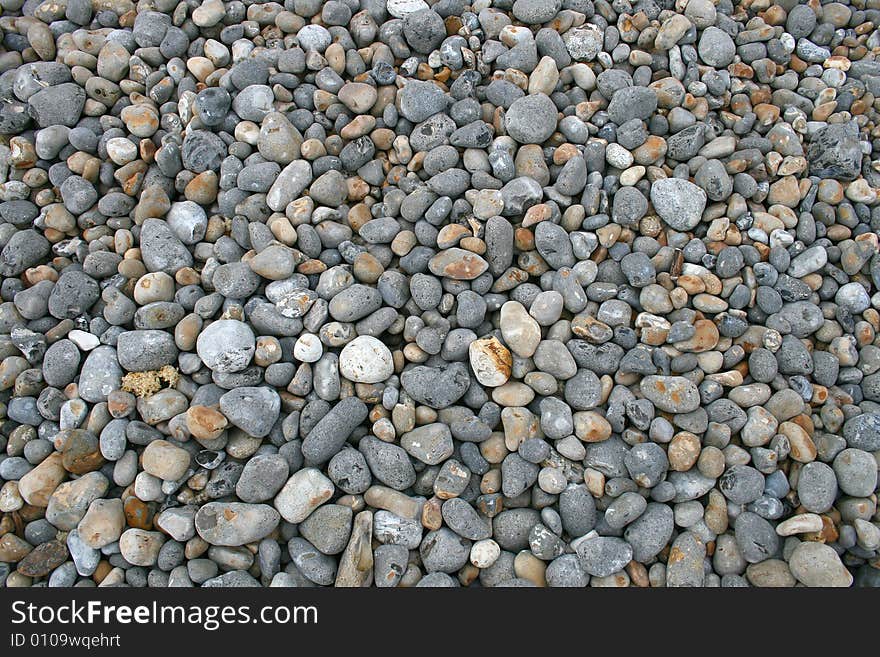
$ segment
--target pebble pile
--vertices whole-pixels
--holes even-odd
[[[0,579],[8,586],[376,586],[727,587],[880,585],[880,517],[876,508],[880,443],[880,47],[879,0],[436,0],[0,0],[0,449]]]

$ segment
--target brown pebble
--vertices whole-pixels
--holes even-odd
[[[57,540],[51,540],[38,546],[24,557],[17,565],[17,572],[28,577],[44,577],[67,560],[69,554],[65,544]]]

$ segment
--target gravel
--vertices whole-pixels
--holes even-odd
[[[216,0],[185,4],[70,1],[56,5],[0,0],[4,18],[0,73],[0,581],[7,586],[249,586],[514,587],[877,586],[880,533],[876,504],[880,442],[880,190],[876,135],[880,12],[869,3],[607,3],[522,0],[468,4],[417,0],[242,3]]]

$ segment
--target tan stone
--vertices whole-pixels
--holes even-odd
[[[697,436],[689,432],[683,431],[674,436],[668,447],[667,453],[671,470],[684,472],[691,469],[699,457],[701,449],[700,440]]]
[[[536,557],[526,549],[517,554],[514,560],[514,571],[517,577],[528,580],[538,587],[547,587],[545,575],[547,564]]]
[[[474,280],[488,269],[488,264],[480,255],[455,247],[440,252],[431,259],[428,264],[430,270],[434,275],[447,277],[457,280]]]
[[[119,539],[126,526],[122,500],[118,498],[93,500],[78,527],[79,536],[85,544],[94,549],[99,549]]]
[[[186,423],[191,435],[197,439],[204,440],[210,440],[216,438],[221,435],[228,425],[228,421],[219,410],[212,407],[202,406],[197,405],[189,408],[186,414]]]
[[[165,536],[159,532],[146,531],[141,529],[132,528],[125,531],[119,539],[119,546],[122,557],[132,565],[148,567],[156,563],[160,549],[165,540]]]
[[[497,387],[507,382],[510,377],[512,364],[512,357],[509,351],[496,337],[492,337],[475,340],[469,346],[469,357],[471,366],[480,384],[489,387]]]
[[[805,429],[794,422],[788,421],[780,424],[778,429],[779,433],[785,435],[789,440],[791,452],[790,453],[792,459],[801,463],[807,463],[815,460],[817,456],[817,449],[812,439]]]
[[[190,463],[190,456],[189,452],[164,440],[155,440],[145,448],[142,458],[144,471],[154,476],[167,481],[175,481],[184,476]]]
[[[582,411],[573,414],[575,435],[581,440],[588,443],[604,441],[611,436],[612,430],[610,423],[604,417],[598,413],[593,411]]]
[[[52,494],[67,475],[62,463],[62,453],[54,452],[32,470],[24,475],[19,482],[19,492],[24,500],[29,504],[39,507],[46,507]]]

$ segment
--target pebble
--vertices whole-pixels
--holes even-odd
[[[346,378],[357,383],[379,383],[385,380],[394,373],[394,364],[391,352],[379,339],[371,336],[359,336],[344,347],[340,354],[339,361],[339,371]]]
[[[420,123],[440,112],[446,108],[448,101],[446,95],[440,87],[430,82],[425,82],[417,80],[411,80],[405,85],[398,95],[399,110],[403,117],[414,123]]]
[[[118,499],[94,499],[76,528],[79,538],[86,547],[98,550],[117,541],[126,527],[126,521],[122,501]]]
[[[703,31],[698,44],[698,54],[705,63],[716,68],[723,68],[730,64],[733,60],[736,52],[736,47],[733,40],[728,33],[714,26],[709,26]]]
[[[749,512],[744,512],[737,517],[734,524],[736,542],[743,557],[748,563],[758,563],[775,556],[779,546],[778,537],[772,525],[765,519],[755,513]]]
[[[672,376],[658,376],[653,375],[643,378],[640,384],[640,390],[645,397],[661,410],[671,413],[688,413],[696,410],[700,405],[699,393],[695,385],[684,377]]]
[[[201,538],[211,545],[228,546],[234,547],[257,541],[269,534],[278,524],[280,517],[279,512],[269,505],[259,504],[211,502],[199,508],[195,516],[195,528]]]
[[[789,558],[789,567],[793,576],[801,583],[809,587],[848,587],[852,585],[853,575],[845,568],[836,552],[830,546],[815,542],[801,542],[794,549]]]
[[[353,514],[352,510],[348,507],[336,504],[325,504],[317,509],[305,520],[299,526],[300,533],[321,552],[328,555],[334,555],[343,551],[347,545],[351,533]]]
[[[458,571],[468,560],[472,544],[470,540],[459,536],[448,528],[444,527],[426,534],[420,545],[419,550],[423,565],[428,573],[440,572],[449,574]]]
[[[253,504],[267,501],[275,496],[288,479],[290,466],[282,454],[256,454],[245,465],[235,485],[235,492],[238,498],[247,503]]]
[[[798,496],[802,505],[809,511],[816,513],[824,513],[830,509],[838,492],[837,480],[833,468],[821,462],[812,462],[804,465],[799,474],[797,486]]]
[[[508,349],[495,337],[472,341],[468,348],[470,364],[477,380],[480,384],[489,387],[498,387],[507,382],[510,377],[512,364],[512,358]]]
[[[44,577],[48,575],[57,567],[65,562],[69,553],[63,542],[53,540],[41,544],[31,551],[19,561],[16,570],[19,574],[29,577]]]
[[[880,376],[878,219],[876,11],[870,3],[603,3],[524,0],[473,4],[396,0],[384,2],[194,3],[188,13],[167,3],[23,3],[5,2],[3,100],[0,104],[0,390],[4,421],[0,510],[18,523],[0,538],[0,578],[9,586],[709,586],[876,585]]]
[[[70,531],[76,528],[89,509],[89,505],[94,501],[102,498],[109,488],[109,482],[103,475],[97,472],[90,472],[75,480],[62,483],[54,492],[46,509],[46,517],[54,526],[66,531]]]
[[[120,553],[125,560],[134,566],[150,567],[155,565],[158,560],[160,550],[165,540],[164,535],[159,532],[145,530],[137,528],[131,528],[123,532],[119,539],[119,545]]]
[[[274,500],[274,507],[287,522],[296,523],[302,522],[318,507],[329,500],[335,489],[333,483],[318,470],[314,468],[305,468],[293,474],[283,487]]]
[[[686,587],[703,587],[705,579],[704,562],[706,555],[706,546],[693,532],[684,532],[678,536],[672,544],[666,570],[666,584],[667,588]]]
[[[553,133],[557,126],[557,109],[549,97],[542,93],[536,93],[515,100],[509,107],[505,116],[505,127],[508,135],[521,144],[540,144],[546,141]]]
[[[150,442],[145,449],[143,455],[143,463],[144,471],[153,476],[166,481],[175,481],[184,476],[190,464],[191,457],[188,451],[176,446],[168,441],[160,439]]]
[[[250,436],[261,438],[269,434],[280,415],[281,401],[277,392],[270,388],[264,387],[252,387],[242,386],[228,392],[221,396],[219,400],[219,408],[223,415],[234,425]]]
[[[237,320],[229,319],[214,321],[199,334],[196,346],[198,356],[207,367],[220,373],[227,373],[238,372],[245,369],[250,363],[255,351],[256,343],[253,331],[246,323]]]
[[[453,441],[449,427],[440,423],[432,423],[417,428],[402,435],[400,439],[401,447],[418,460],[428,465],[435,465],[447,459],[453,453]]]
[[[303,439],[302,448],[302,454],[311,461],[318,463],[325,463],[338,453],[351,433],[367,416],[368,410],[365,404],[355,397],[347,397],[338,403],[328,412],[322,416]]]
[[[631,545],[622,539],[614,537],[596,536],[586,538],[577,545],[577,554],[584,569],[588,574],[594,577],[605,577],[621,571],[631,560],[633,556],[633,550]]]
[[[652,183],[650,195],[652,204],[660,217],[672,228],[679,231],[693,230],[700,222],[707,202],[707,195],[705,191],[689,181],[677,178],[665,178]]]
[[[39,507],[47,507],[52,495],[67,475],[62,463],[62,455],[56,452],[51,454],[38,465],[21,476],[18,482],[19,494],[26,503]]]

